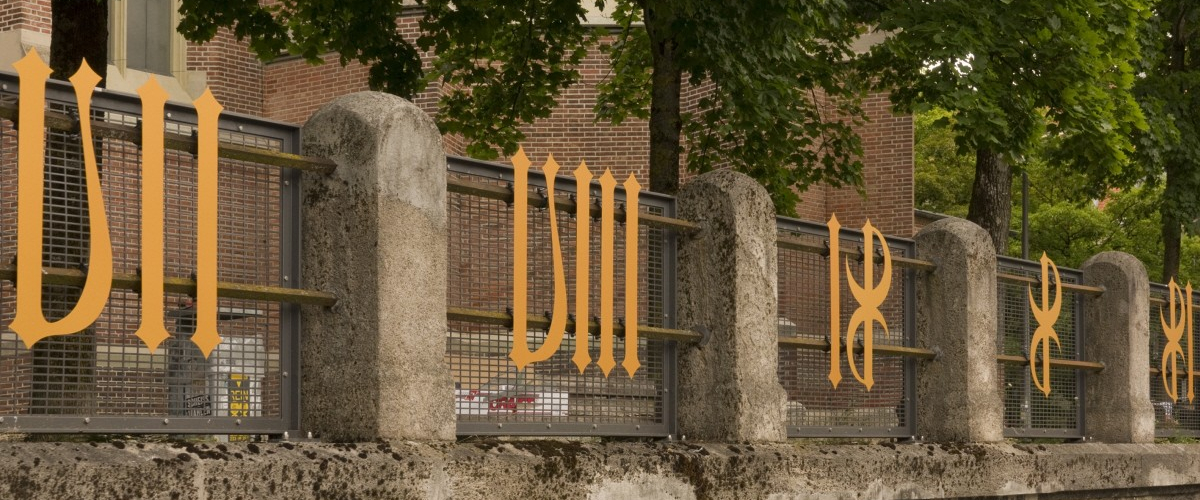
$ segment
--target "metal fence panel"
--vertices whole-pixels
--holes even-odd
[[[631,379],[619,364],[606,379],[594,362],[581,374],[571,360],[576,347],[574,333],[569,331],[555,356],[518,371],[509,358],[512,334],[508,328],[452,320],[447,337],[447,358],[454,378],[458,434],[619,435],[665,436],[673,432],[674,346],[669,342],[639,338],[642,366]],[[505,202],[450,192],[448,197],[449,227],[449,306],[501,312],[512,307],[512,209]],[[639,324],[673,327],[675,272],[674,238],[669,231],[642,225],[639,231]],[[529,315],[550,314],[554,298],[552,257],[548,211],[531,207],[529,213],[528,292]],[[506,166],[453,157],[449,159],[450,176],[497,186],[511,186],[512,169]],[[575,312],[575,216],[558,211],[556,215],[567,287],[568,311]],[[595,218],[590,227],[591,263],[589,305],[591,316],[599,316],[600,226]],[[673,217],[674,199],[643,192],[639,199],[643,211]],[[528,177],[531,191],[544,193],[544,179],[536,165]],[[575,180],[560,177],[555,185],[556,197],[575,192]],[[624,256],[624,224],[615,224],[614,255]],[[624,311],[624,288],[615,286],[614,311]],[[545,332],[530,329],[530,350],[537,349]],[[624,265],[616,263],[614,284],[624,283]],[[592,360],[598,359],[598,339],[594,336],[589,343]],[[624,339],[613,339],[618,361],[624,350]],[[599,201],[599,186],[593,185],[592,201]],[[624,198],[618,189],[618,205]],[[564,165],[564,172],[574,169]]]
[[[140,297],[134,292],[114,290],[103,313],[94,326],[78,334],[47,338],[28,350],[8,327],[14,315],[15,291],[12,282],[0,284],[0,420],[0,432],[276,433],[298,429],[297,308],[268,301],[219,299],[219,330],[224,340],[206,361],[189,339],[195,323],[192,297],[167,293],[165,311],[170,338],[152,353],[134,334],[141,320]],[[222,159],[219,165],[218,280],[237,283],[297,287],[297,228],[299,210],[295,173],[260,164]],[[45,266],[77,268],[85,263],[88,225],[79,135],[47,129]],[[113,139],[95,140],[113,246],[115,273],[137,273],[140,266],[141,216],[141,151],[137,145]],[[196,161],[190,153],[167,150],[165,162],[165,277],[189,278],[196,270]],[[0,119],[0,257],[8,264],[16,252],[17,132],[13,122]],[[222,142],[298,153],[297,127],[226,114],[219,125]],[[141,105],[135,96],[103,91],[93,98],[94,120],[137,126]],[[45,286],[44,308],[49,319],[60,317],[74,306],[78,288]],[[167,110],[167,131],[191,135],[197,120],[191,108],[170,104]],[[52,81],[47,89],[49,111],[73,113],[73,89]],[[16,105],[19,86],[15,76],[0,74],[2,104]]]
[[[1154,411],[1156,436],[1162,438],[1187,437],[1191,438],[1200,437],[1200,408],[1196,408],[1199,401],[1187,401],[1187,362],[1185,357],[1177,357],[1173,369],[1178,374],[1175,378],[1177,400],[1172,400],[1167,393],[1162,374],[1152,374],[1150,378],[1150,397]],[[1164,349],[1167,340],[1164,334],[1161,319],[1171,315],[1165,303],[1168,298],[1168,286],[1152,282],[1150,290],[1152,301],[1149,309],[1150,345],[1150,368],[1161,369]],[[1196,351],[1188,344],[1186,334],[1180,343],[1186,353],[1192,353]],[[1193,325],[1200,318],[1193,305]],[[1168,372],[1166,380],[1171,380],[1171,376]],[[1197,301],[1193,297],[1193,304]]]
[[[1082,405],[1084,375],[1081,371],[1053,366],[1050,371],[1051,394],[1047,397],[1032,384],[1029,365],[1001,364],[1000,369],[1000,381],[1004,402],[1004,432],[1006,437],[1036,437],[1075,438],[1082,437],[1083,420]],[[1000,354],[1029,356],[1030,339],[1037,325],[1031,313],[1026,285],[1000,281],[998,285],[998,343],[997,350]],[[1061,314],[1054,326],[1061,344],[1058,350],[1051,343],[1051,354],[1053,358],[1078,360],[1083,359],[1080,347],[1083,329],[1082,304],[1084,295],[1068,290],[1063,290]],[[1003,273],[1038,278],[1041,272],[1041,263],[1000,256],[998,260],[998,272]],[[1080,283],[1082,279],[1081,271],[1059,267],[1060,277],[1064,283]],[[1040,297],[1040,292],[1034,289],[1034,297]]]
[[[780,345],[778,374],[788,397],[788,436],[793,437],[912,437],[915,433],[915,359],[874,354],[875,385],[870,392],[853,378],[843,353],[842,370],[844,378],[835,390],[828,379],[830,353]],[[828,340],[830,332],[830,258],[820,255],[781,247],[778,251],[779,336]],[[876,325],[873,338],[876,345],[915,346],[915,271],[895,266],[888,298],[880,308],[888,326],[886,333]],[[828,241],[829,233],[824,225],[779,216],[777,226],[781,234],[820,244]],[[851,316],[857,307],[847,283],[843,264],[840,307],[842,339]],[[915,257],[915,244],[910,240],[890,236],[887,241],[893,256]],[[843,228],[840,237],[843,250],[863,247],[862,232]],[[848,261],[854,279],[861,284],[865,278],[877,283],[879,276],[864,278],[862,262]]]

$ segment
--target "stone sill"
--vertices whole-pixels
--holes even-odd
[[[664,443],[660,442],[485,441],[453,443],[167,443],[133,442],[75,443],[0,443],[0,491],[5,498],[161,498],[186,499],[269,498],[622,498],[927,498],[999,496],[1062,498],[1192,498],[1199,493],[1200,471],[1200,445],[1153,444],[1149,445],[1066,444],[1040,445],[869,444],[865,445]]]

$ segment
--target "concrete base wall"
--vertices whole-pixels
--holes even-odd
[[[792,498],[835,499],[989,497],[1050,498],[1196,498],[1200,490],[1200,445],[1142,444],[979,445],[923,444],[821,445],[802,443],[756,444],[711,444],[687,442],[656,442],[483,441],[421,444],[411,442],[340,444],[310,443],[223,444],[147,443],[0,443],[0,498],[27,499],[110,498],[219,500],[243,498],[332,499],[373,498],[582,498],[605,499],[656,498]]]

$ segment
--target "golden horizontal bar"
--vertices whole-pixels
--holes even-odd
[[[228,159],[245,161],[324,174],[332,173],[337,167],[336,163],[328,159],[298,155],[240,145],[224,143],[218,146],[218,156]],[[93,120],[92,125],[94,137],[115,139],[135,143],[141,143],[141,132],[138,127],[101,121]],[[171,150],[190,152],[195,152],[197,139],[190,136],[164,131],[164,148]],[[51,129],[67,131],[73,130],[77,124],[71,116],[47,110],[45,125]],[[15,121],[18,116],[18,106],[9,104],[0,104],[0,117]]]
[[[916,358],[930,360],[936,359],[938,355],[934,351],[920,348],[889,345],[874,345],[873,351],[881,354]],[[822,351],[827,352],[832,348],[828,340],[785,336],[779,336],[778,341],[779,345],[793,347],[801,349]],[[860,354],[864,350],[862,346],[855,346],[853,351]]]
[[[1060,283],[1059,285],[1065,290],[1069,290],[1093,297],[1102,295],[1105,291],[1105,288],[1092,286],[1069,283]],[[1041,281],[1037,278],[1003,273],[997,273],[997,280],[1003,282],[1021,284],[1040,285]]]
[[[461,321],[480,324],[487,324],[512,328],[512,316],[505,312],[494,312],[454,307],[447,307],[447,319],[453,321]],[[639,325],[638,330],[639,337],[663,340],[694,342],[702,340],[703,336],[699,333],[686,330],[671,329]],[[527,318],[527,327],[544,329],[549,327],[551,321],[540,315],[529,314]],[[601,330],[598,323],[589,321],[587,330],[591,333],[597,333]],[[616,336],[622,336],[624,332],[624,327],[615,323],[613,329]],[[569,319],[566,324],[566,332],[575,332],[575,322]]]
[[[805,241],[801,239],[785,235],[778,235],[777,240],[777,245],[782,248],[817,254],[827,254],[829,250],[826,246]],[[895,266],[916,269],[925,272],[931,272],[937,269],[937,265],[929,261],[904,257],[893,256],[892,261]],[[859,260],[865,258],[862,252],[856,249],[843,249],[838,252],[843,256]]]
[[[319,291],[225,282],[219,282],[217,294],[221,297],[236,299],[255,300],[324,306],[333,306],[338,302],[335,295]],[[78,286],[83,287],[87,277],[82,270],[65,268],[43,268],[43,285]],[[196,292],[196,281],[189,279],[166,276],[164,280],[164,291],[171,293],[178,293],[194,296]],[[117,273],[113,277],[112,285],[114,289],[138,291],[141,289],[141,279],[139,275]],[[0,280],[16,281],[16,268],[11,265],[2,265],[0,269]]]
[[[514,195],[512,191],[506,187],[487,184],[462,179],[451,178],[447,179],[447,190],[450,192],[497,200],[512,203]],[[639,222],[647,225],[671,229],[683,232],[693,232],[700,229],[699,225],[689,221],[643,212],[638,213]],[[553,201],[557,210],[561,210],[571,214],[577,213],[577,203],[572,198],[556,196]],[[528,197],[530,208],[537,208],[548,207],[548,201],[545,197],[530,193]],[[622,221],[626,220],[626,211],[619,207],[614,213],[617,220]],[[593,212],[599,213],[598,209]]]
[[[1063,359],[1051,358],[1049,363],[1053,367],[1057,367],[1068,368],[1091,372],[1101,372],[1105,367],[1104,363]],[[996,358],[999,363],[1029,366],[1030,360],[1024,356],[1008,355],[997,355]]]
[[[1168,370],[1168,375],[1173,372],[1179,376],[1184,377],[1188,374],[1186,369],[1180,369],[1178,370]],[[1161,375],[1162,370],[1158,368],[1150,367],[1149,371],[1151,375]]]

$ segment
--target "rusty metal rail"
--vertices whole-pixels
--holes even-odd
[[[777,240],[777,245],[782,248],[816,254],[827,255],[830,249],[825,245],[808,242],[801,239],[785,235],[778,235]],[[926,272],[931,272],[937,269],[936,264],[925,260],[896,256],[892,256],[892,263],[898,267],[911,268]],[[866,257],[860,249],[840,249],[839,254],[858,260],[862,260]]]
[[[332,173],[336,168],[336,163],[327,159],[293,154],[233,144],[224,143],[218,145],[218,155],[223,158],[257,163],[325,174]],[[98,120],[92,120],[91,124],[94,137],[120,140],[140,144],[142,131],[137,127]],[[195,153],[197,138],[175,133],[165,132],[165,149]],[[45,125],[52,129],[66,131],[78,130],[77,120],[65,114],[47,110]],[[0,103],[0,117],[15,122],[18,118],[18,107],[12,104]]]
[[[1105,288],[1071,283],[1057,283],[1063,289],[1094,297],[1100,296],[1105,292]],[[1019,284],[1040,285],[1042,281],[1037,278],[1005,273],[997,273],[997,280],[1002,282]]]
[[[514,199],[513,191],[505,187],[453,178],[448,178],[446,189],[450,192],[497,200],[511,203]],[[687,233],[698,231],[701,226],[689,221],[654,214],[642,211],[638,215],[639,223],[657,227],[665,228]],[[556,209],[572,214],[577,213],[577,204],[574,198],[555,196],[553,201]],[[528,197],[530,208],[543,208],[549,206],[549,200],[545,197],[530,193]],[[613,215],[619,221],[626,221],[626,212],[624,208],[618,208]],[[593,213],[599,213],[598,205]]]
[[[217,296],[234,299],[257,300],[323,306],[334,306],[338,299],[333,294],[312,290],[223,282],[218,282]],[[87,276],[83,271],[76,269],[44,267],[42,271],[43,285],[76,286],[84,286]],[[169,293],[178,293],[194,296],[196,292],[196,280],[174,277],[164,277],[164,290]],[[114,273],[112,284],[113,289],[136,291],[141,290],[141,279],[139,275]],[[16,267],[12,265],[0,266],[0,280],[16,281]]]
[[[512,328],[512,315],[506,312],[495,312],[455,307],[447,307],[447,319],[453,321],[459,321],[508,327]],[[639,337],[662,340],[697,342],[703,340],[703,334],[687,330],[672,329],[640,325],[637,330]],[[549,328],[550,320],[540,315],[529,314],[527,318],[527,325],[532,328]],[[588,333],[599,333],[600,325],[593,321],[588,321]],[[613,328],[616,337],[624,337],[625,327],[616,323]],[[575,332],[575,320],[567,320],[566,325],[566,332]]]
[[[1082,361],[1074,360],[1050,358],[1050,366],[1055,367],[1069,368],[1082,371],[1098,373],[1104,370],[1105,364],[1098,362]],[[996,358],[999,363],[1026,366],[1030,365],[1030,359],[1023,356],[1011,355],[997,355]]]
[[[929,360],[935,360],[939,355],[934,351],[920,348],[890,345],[874,345],[873,351],[881,354],[908,357]],[[827,340],[784,336],[780,336],[778,340],[779,345],[808,350],[815,350],[828,352],[831,348],[831,343]],[[863,352],[864,348],[860,345],[856,345],[852,351],[859,353]]]

